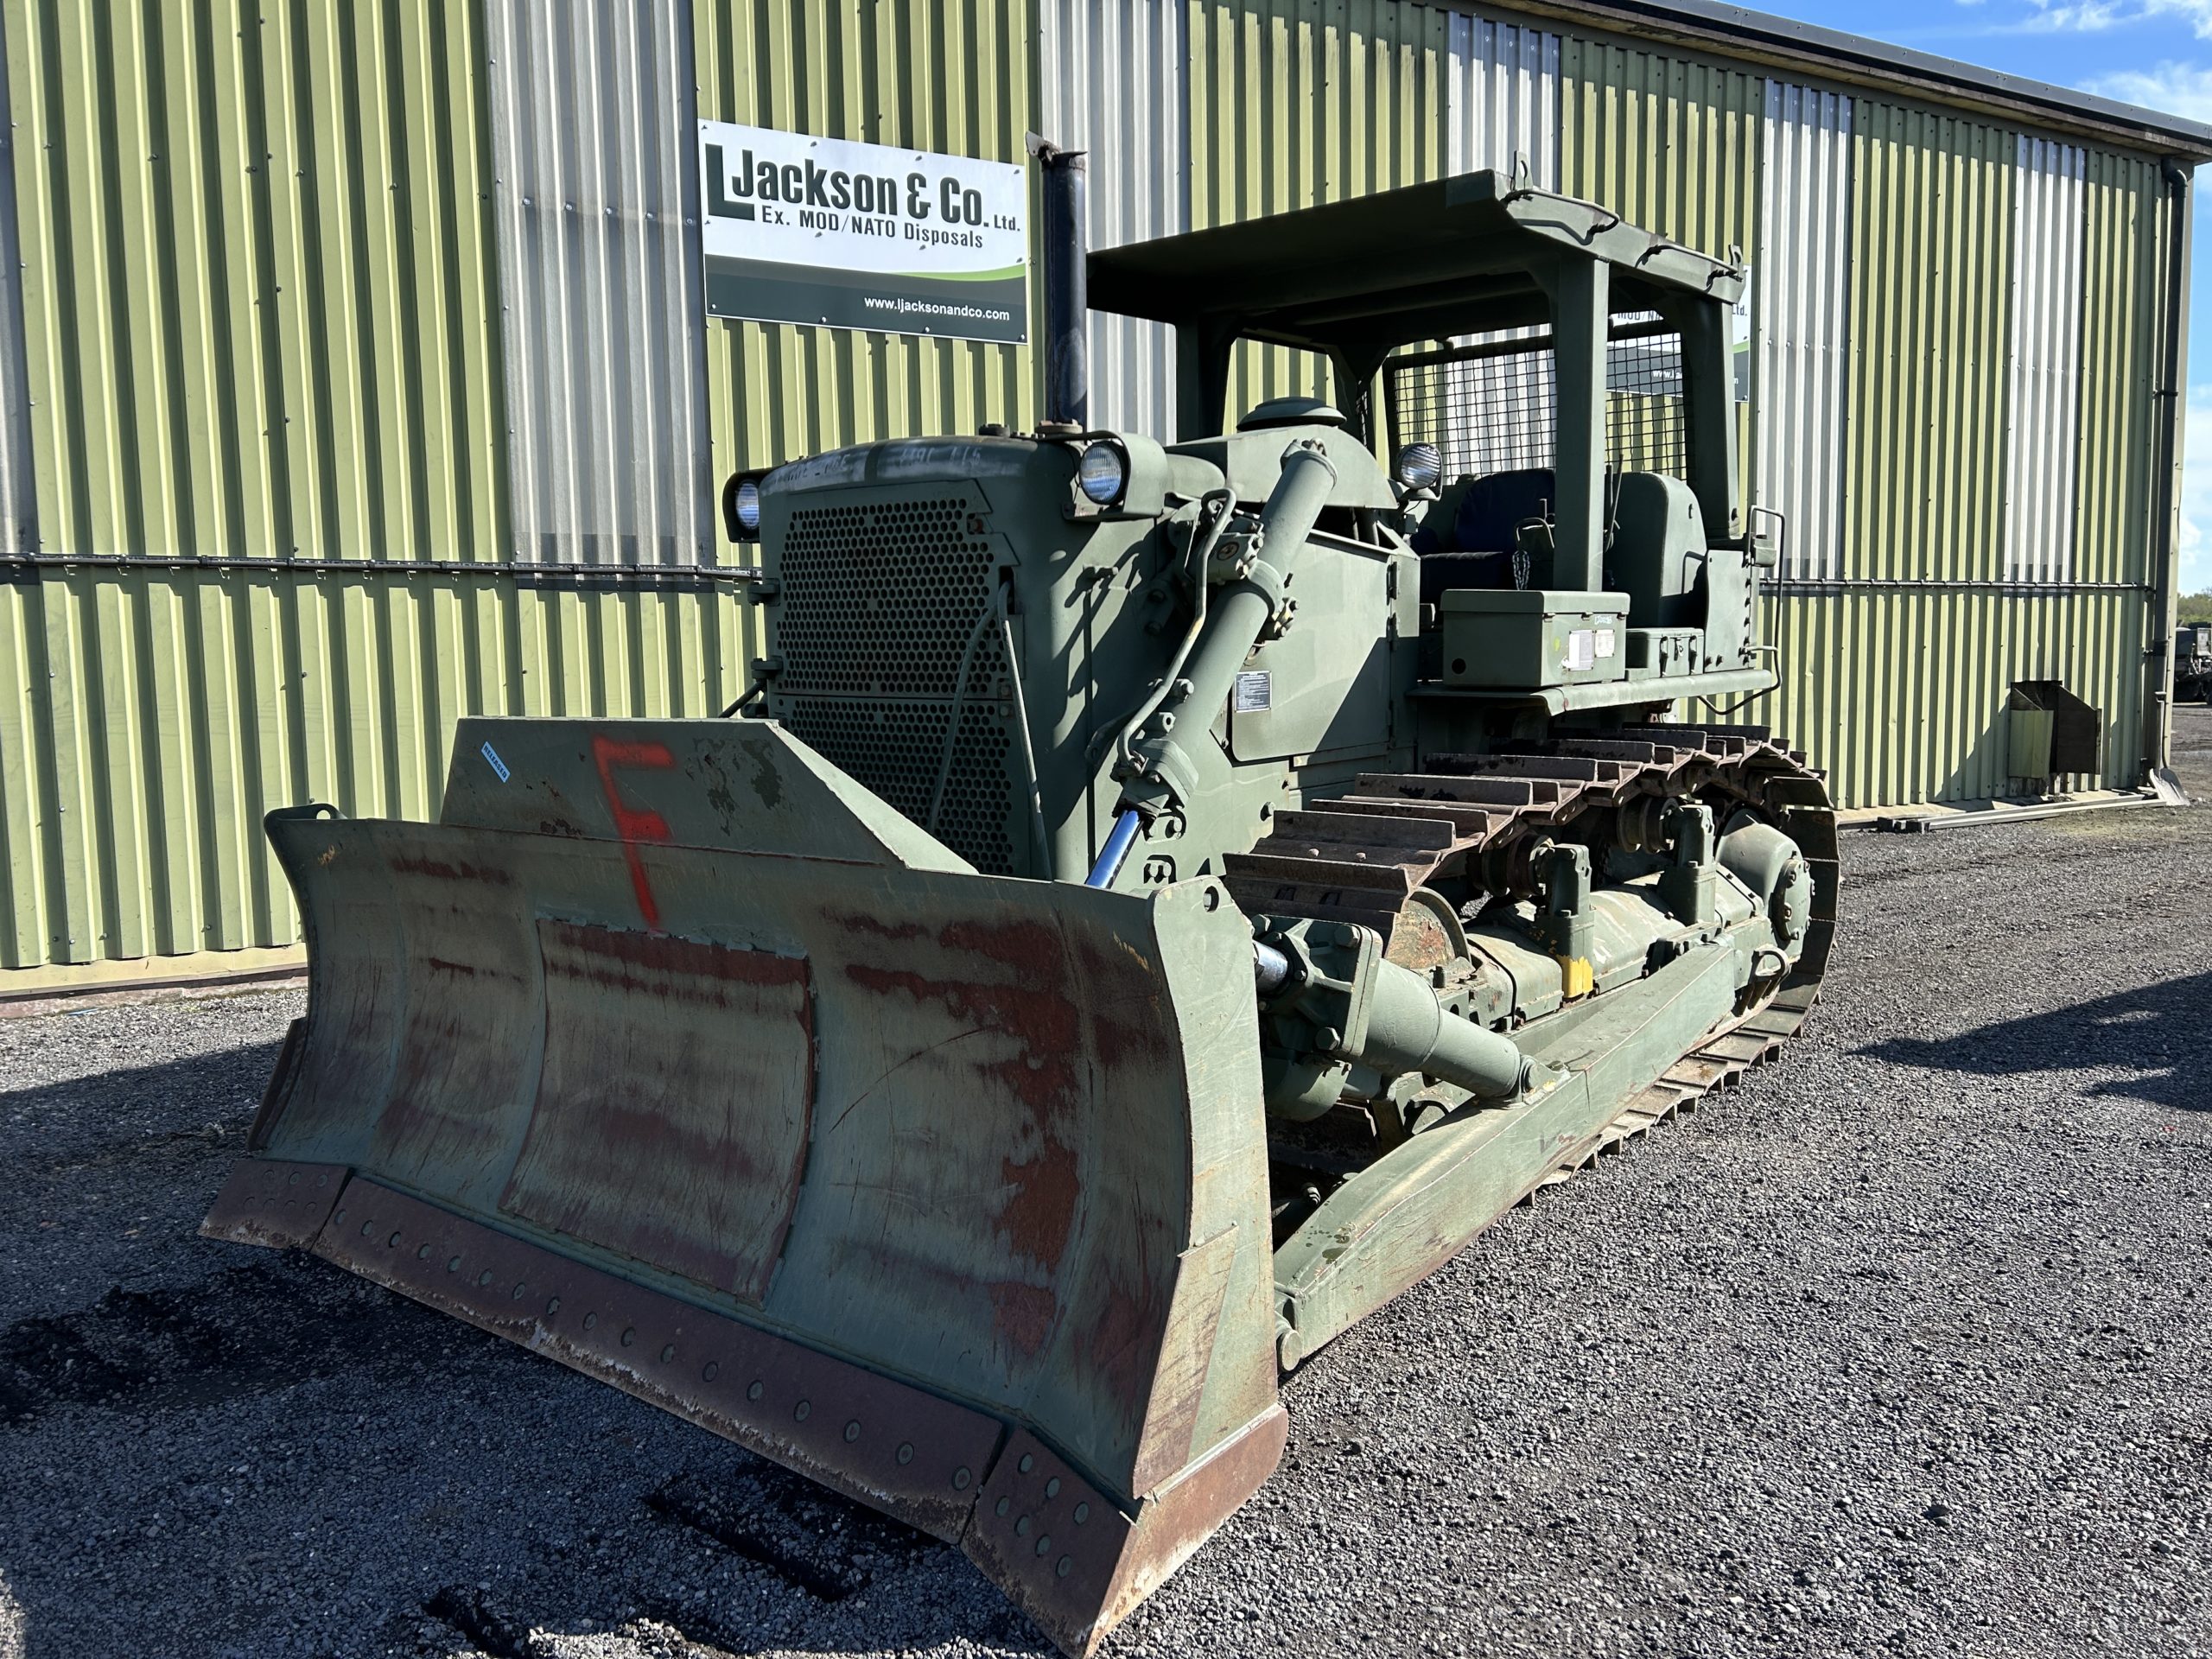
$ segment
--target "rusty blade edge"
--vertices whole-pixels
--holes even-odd
[[[1024,1428],[1016,1430],[977,1504],[963,1551],[1063,1651],[1078,1659],[1088,1659],[1129,1613],[1172,1575],[1274,1472],[1287,1441],[1287,1415],[1278,1402],[1143,1499],[1134,1519],[1116,1512],[1085,1518],[1087,1487],[1065,1463]]]
[[[232,1203],[239,1183],[297,1167],[252,1158],[251,1171],[236,1171],[205,1229],[245,1242],[297,1244],[343,1268],[616,1387],[946,1541],[957,1541],[1006,1434],[998,1419],[721,1314],[634,1284],[357,1175],[344,1182],[320,1229],[303,1240],[282,1236]]]
[[[624,1391],[944,1541],[955,1543],[1066,1653],[1085,1656],[1266,1479],[1281,1457],[1287,1425],[1279,1403],[1211,1454],[1141,1501],[1134,1518],[1029,1430],[723,1315],[645,1288],[334,1166],[240,1157],[200,1230],[207,1237],[301,1249]]]

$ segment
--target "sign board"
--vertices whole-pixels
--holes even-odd
[[[1028,302],[1027,180],[1024,166],[702,120],[700,128],[704,287],[708,315],[1010,342],[1026,340]]]

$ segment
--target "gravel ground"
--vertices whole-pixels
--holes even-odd
[[[2212,1647],[2212,1415],[2197,1380],[2212,1370],[2212,1095],[2204,1089],[2212,979],[2212,855],[2202,812],[2144,812],[1934,836],[1847,838],[1847,938],[1815,1027],[1777,1067],[1502,1222],[1446,1270],[1325,1351],[1286,1384],[1292,1448],[1274,1482],[1122,1630],[1112,1654],[2198,1654]],[[1040,1643],[960,1557],[625,1397],[314,1262],[199,1241],[193,1231],[240,1141],[295,998],[277,995],[0,1022],[0,1659],[85,1655],[1029,1654]],[[2183,780],[2212,797],[2212,710],[2181,710]]]

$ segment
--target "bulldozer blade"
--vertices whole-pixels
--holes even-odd
[[[464,721],[440,823],[342,819],[321,808],[272,814],[268,830],[306,918],[309,1009],[284,1048],[250,1143],[202,1229],[214,1236],[304,1249],[632,1393],[961,1548],[1067,1653],[1086,1655],[1264,1479],[1281,1454],[1264,1129],[1248,927],[1217,884],[1201,880],[1140,896],[981,875],[768,722]]]

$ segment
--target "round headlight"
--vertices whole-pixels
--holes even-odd
[[[761,500],[760,486],[756,480],[747,479],[737,485],[734,498],[734,512],[738,523],[747,536],[757,536],[760,530],[761,512]]]
[[[1397,482],[1407,489],[1433,489],[1440,484],[1444,467],[1439,446],[1425,442],[1414,442],[1402,447],[1395,458],[1394,473]]]
[[[1080,456],[1077,471],[1078,486],[1085,497],[1095,505],[1106,506],[1121,499],[1127,482],[1125,461],[1116,446],[1104,442],[1096,442],[1088,447]]]

